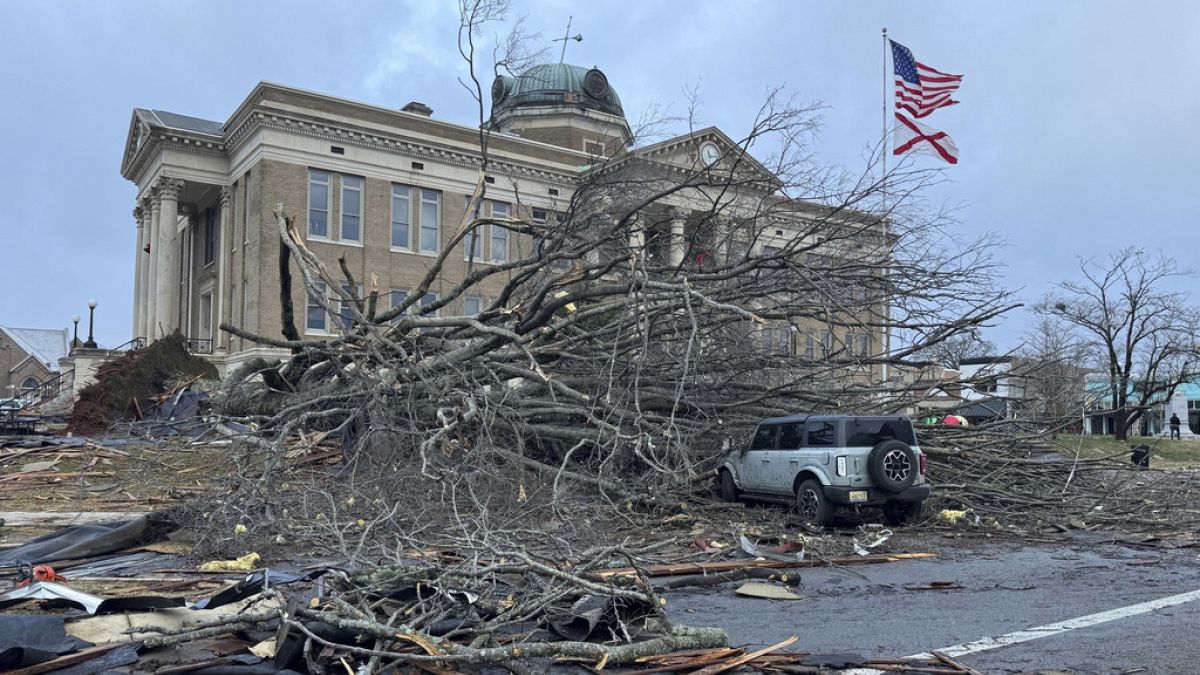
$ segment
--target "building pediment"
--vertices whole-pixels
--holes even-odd
[[[121,168],[122,176],[136,183],[143,170],[164,147],[176,148],[189,152],[211,156],[225,157],[226,147],[222,124],[159,110],[137,108],[132,113]]]
[[[711,170],[717,174],[719,181],[733,180],[740,187],[757,191],[772,192],[782,187],[782,182],[777,176],[758,161],[742,146],[716,127],[709,127],[651,145],[634,149],[616,161],[642,160],[671,170],[675,173],[695,173]]]

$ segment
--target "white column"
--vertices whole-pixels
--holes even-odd
[[[143,239],[138,248],[139,263],[138,296],[136,304],[137,310],[135,317],[137,324],[136,332],[134,337],[148,337],[151,333],[151,320],[149,306],[149,296],[150,270],[152,257],[148,251],[151,246],[154,232],[153,227],[152,200],[147,197],[140,201],[139,205],[141,212],[141,227],[143,234]]]
[[[136,225],[136,240],[132,312],[131,339],[140,336],[142,304],[142,275],[144,258],[143,249],[145,242],[144,221],[142,209],[139,204],[132,210]]]
[[[151,217],[150,250],[147,255],[147,280],[143,290],[146,299],[145,306],[146,336],[149,341],[153,341],[159,335],[158,312],[159,312],[157,286],[159,282],[159,252],[161,245],[161,202],[158,196],[156,187],[151,191]]]
[[[182,229],[179,233],[181,241],[177,247],[181,254],[179,286],[176,296],[180,305],[179,325],[186,337],[200,337],[193,333],[193,283],[196,237],[196,227],[199,218],[197,209],[191,203],[178,206],[182,216]]]
[[[640,267],[645,258],[645,233],[643,219],[639,214],[635,214],[630,217],[629,224],[629,247],[631,251],[630,265],[635,268]]]
[[[671,218],[670,225],[671,229],[670,252],[670,264],[677,267],[683,263],[686,248],[684,210],[679,208],[674,208],[671,213]]]
[[[220,209],[219,234],[216,246],[217,264],[217,277],[215,289],[216,311],[216,318],[213,326],[214,352],[219,353],[225,353],[229,337],[219,327],[226,319],[226,297],[229,285],[227,256],[232,234],[232,189],[228,186],[222,186],[220,193]]]
[[[178,198],[184,182],[175,178],[161,177],[158,182],[158,190],[160,203],[157,263],[156,300],[156,335],[158,331],[169,334],[179,328],[179,308],[180,262],[178,252]]]

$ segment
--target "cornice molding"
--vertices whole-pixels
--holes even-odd
[[[477,170],[483,163],[479,155],[459,150],[417,141],[397,135],[308,119],[275,111],[251,110],[232,130],[226,140],[228,151],[233,154],[258,130],[267,129],[306,136],[378,150],[416,159],[423,159]],[[552,183],[569,188],[579,183],[579,174],[561,170],[548,169],[501,159],[492,158],[489,163],[489,175],[520,177],[545,183]]]

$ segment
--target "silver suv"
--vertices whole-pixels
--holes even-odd
[[[748,446],[729,455],[719,469],[719,488],[722,499],[734,501],[742,497],[774,501],[792,500],[798,513],[806,522],[816,525],[829,525],[838,506],[880,506],[889,524],[904,524],[917,519],[932,487],[926,480],[927,458],[917,445],[911,420],[903,416],[798,415],[766,419],[760,422]]]

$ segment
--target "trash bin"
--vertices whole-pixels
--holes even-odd
[[[1150,446],[1146,445],[1136,445],[1131,447],[1131,455],[1130,460],[1133,465],[1139,468],[1146,469],[1150,468]]]

